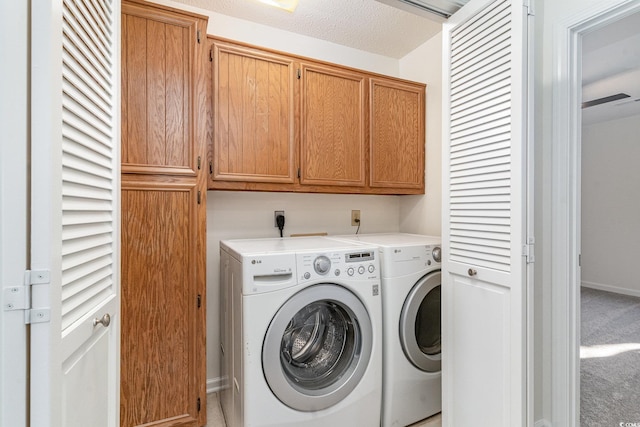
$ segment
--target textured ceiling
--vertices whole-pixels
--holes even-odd
[[[401,58],[442,30],[439,18],[431,19],[372,0],[300,0],[297,9],[292,13],[259,3],[257,0],[176,0],[180,3],[201,8],[226,15],[265,25],[393,58]]]

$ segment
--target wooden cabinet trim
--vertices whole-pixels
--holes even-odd
[[[146,0],[122,0],[121,12],[147,18],[161,18],[176,25],[189,26],[194,20],[208,21],[208,16],[186,11],[155,3],[150,3]]]

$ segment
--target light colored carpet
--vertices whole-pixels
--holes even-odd
[[[207,423],[206,427],[226,427],[226,426],[219,402],[218,393],[211,393],[207,395]],[[429,418],[418,423],[411,425],[411,427],[441,427],[441,414],[437,414]],[[370,427],[368,426],[352,426],[355,427]]]
[[[602,427],[626,425],[640,425],[640,298],[633,297],[586,288],[582,288],[581,297],[581,427]]]

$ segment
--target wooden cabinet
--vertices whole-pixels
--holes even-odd
[[[370,176],[369,183],[370,187],[383,188],[424,189],[425,133],[425,93],[424,86],[402,82],[396,80],[377,78],[370,78]]]
[[[274,183],[295,183],[294,84],[296,80],[293,59],[284,56],[219,41],[212,44],[211,57],[214,63],[213,74],[214,143],[212,166],[212,179],[216,181]]]
[[[213,141],[209,155],[211,163],[208,189],[379,194],[417,194],[424,193],[425,85],[411,82],[211,37],[209,41],[212,61]]]
[[[207,18],[136,0],[122,1],[122,87],[121,282],[121,352],[120,423],[121,427],[165,425],[198,426],[206,424],[205,270],[206,254],[206,169],[203,162],[206,157],[207,118],[210,114],[207,92],[208,52],[204,47]]]
[[[302,63],[300,88],[301,104],[300,184],[305,185],[353,186],[365,187],[365,164],[366,135],[365,131],[366,101],[366,79],[364,74],[337,67],[332,67],[311,63]]]

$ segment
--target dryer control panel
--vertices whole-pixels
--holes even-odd
[[[435,269],[440,269],[441,255],[441,249],[440,245],[418,245],[412,246],[385,247],[380,249],[381,257],[381,263],[385,278],[402,276],[422,271],[422,274]]]
[[[375,249],[366,249],[355,251],[336,251],[321,253],[296,253],[297,263],[298,283],[314,280],[325,279],[335,279],[340,278],[344,280],[370,280],[379,278],[379,263]]]

